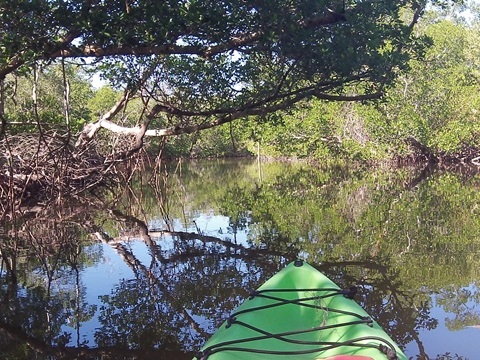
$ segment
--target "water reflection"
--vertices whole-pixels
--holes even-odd
[[[48,206],[28,217],[17,216],[15,224],[4,224],[0,245],[1,264],[0,281],[0,357],[7,359],[34,358],[166,358],[189,359],[193,353],[249,292],[298,256],[305,258],[342,286],[358,285],[361,290],[357,299],[414,359],[449,359],[474,358],[474,351],[466,346],[444,348],[440,339],[480,324],[480,292],[478,288],[479,178],[473,174],[462,175],[413,169],[363,171],[356,169],[314,169],[304,164],[264,164],[259,175],[256,162],[210,162],[182,163],[143,172],[116,192],[60,207]],[[427,339],[435,332],[437,346]],[[474,345],[476,333],[468,332]]]

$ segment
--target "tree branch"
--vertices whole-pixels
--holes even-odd
[[[325,94],[314,88],[310,88],[289,97],[280,102],[266,106],[261,106],[265,104],[257,104],[226,113],[220,116],[215,117],[212,121],[206,121],[198,124],[188,125],[178,125],[161,129],[148,129],[151,122],[160,112],[164,111],[168,108],[160,104],[155,105],[146,117],[145,121],[141,126],[129,127],[120,126],[112,122],[108,119],[104,119],[94,124],[96,131],[101,127],[116,133],[120,133],[126,135],[132,135],[136,137],[136,143],[134,147],[126,153],[121,156],[122,158],[131,154],[141,149],[144,136],[162,137],[174,136],[184,134],[188,134],[204,130],[228,123],[240,118],[268,113],[287,108],[308,97],[314,96],[325,100],[348,101],[358,101],[375,99],[381,97],[382,93],[350,96],[337,96]],[[83,136],[95,136],[89,133]],[[186,111],[183,115],[187,115]],[[214,114],[207,114],[211,116]]]
[[[64,36],[61,40],[48,44],[44,50],[44,55],[39,54],[39,55],[33,58],[28,59],[33,62],[37,60],[51,60],[62,57],[61,54],[61,49],[65,48],[81,35],[80,31],[76,29],[72,29],[69,33]],[[0,68],[0,80],[5,79],[6,75],[16,70],[27,62],[25,59],[25,54],[29,52],[27,50],[19,53],[13,56],[9,63],[2,68]],[[55,56],[51,55],[55,54]]]
[[[104,46],[93,44],[86,44],[79,46],[73,46],[72,41],[82,36],[82,31],[78,29],[72,29],[59,41],[54,41],[45,45],[44,51],[28,61],[37,60],[53,60],[59,58],[83,58],[90,57],[101,58],[113,56],[142,56],[183,54],[188,55],[197,55],[208,59],[218,54],[237,49],[253,44],[262,38],[266,32],[260,29],[231,36],[229,40],[224,43],[218,44],[213,43],[209,45],[200,46],[186,45],[179,45],[177,40],[181,40],[181,36],[170,43],[165,44],[147,45],[143,44],[135,45],[130,45],[124,44],[120,45]],[[328,12],[326,15],[300,21],[299,26],[305,28],[315,28],[334,24],[346,20],[343,14]],[[3,68],[0,68],[0,80],[5,78],[7,74],[11,73],[26,63],[25,56],[28,50],[15,54],[11,59]],[[86,1],[84,9],[80,12],[83,17],[91,10],[93,0]]]
[[[130,94],[129,90],[125,90],[122,96],[112,108],[106,113],[97,121],[95,123],[87,124],[82,131],[79,136],[75,145],[77,147],[82,147],[88,143],[102,127],[110,130],[114,132],[122,132],[124,131],[118,128],[122,128],[115,124],[110,121],[125,105],[129,98]]]

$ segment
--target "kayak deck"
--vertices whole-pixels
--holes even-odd
[[[305,262],[297,261],[290,264],[271,278],[257,290],[231,315],[197,354],[196,360],[263,359],[272,359],[353,360],[392,359],[406,360],[406,357],[394,342],[380,327],[353,299],[357,288],[343,290],[324,275]]]

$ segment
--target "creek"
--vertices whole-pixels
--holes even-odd
[[[210,160],[206,161],[183,161],[140,170],[125,184],[113,191],[101,191],[87,199],[51,205],[34,215],[19,215],[0,228],[0,359],[101,358],[105,359],[162,358],[189,359],[230,313],[249,293],[292,260],[302,258],[318,268],[342,287],[358,286],[357,300],[413,359],[463,360],[476,358],[480,325],[480,176],[471,171],[448,172],[437,169],[379,167],[372,169],[334,167],[323,169],[303,163],[258,162],[254,160]]]

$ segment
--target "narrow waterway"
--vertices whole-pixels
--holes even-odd
[[[350,169],[337,168],[321,169],[298,163],[258,163],[254,161],[213,161],[181,162],[140,171],[127,186],[61,204],[12,218],[0,231],[0,359],[124,358],[189,359],[237,305],[254,289],[293,259],[302,258],[315,266],[341,286],[357,285],[360,291],[356,299],[413,359],[476,360],[480,323],[480,207],[480,176],[469,171],[454,173],[431,169],[406,168]]]

